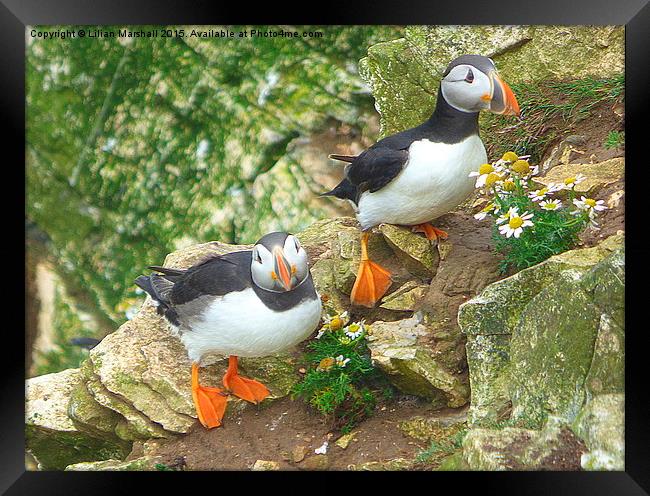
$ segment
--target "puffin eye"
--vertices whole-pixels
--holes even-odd
[[[256,248],[253,252],[253,257],[256,262],[262,264],[262,260],[258,250]]]
[[[474,77],[473,73],[471,69],[469,69],[467,74],[465,78],[465,81],[471,84],[473,82],[474,78]]]
[[[300,244],[297,238],[295,237],[293,237],[296,250],[297,253],[300,249]]]

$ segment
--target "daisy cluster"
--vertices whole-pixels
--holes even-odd
[[[387,395],[391,391],[381,373],[374,367],[365,337],[371,333],[370,326],[361,321],[352,321],[347,311],[334,315],[329,315],[324,318],[324,323],[316,336],[307,345],[307,351],[303,359],[310,365],[301,371],[304,375],[303,379],[292,387],[292,397],[301,397],[311,406],[324,415],[329,416],[342,431],[350,429],[362,419],[372,414],[380,394]]]
[[[533,177],[539,173],[539,166],[531,166],[527,160],[529,155],[519,156],[512,152],[508,152],[494,163],[481,165],[478,171],[470,172],[469,177],[476,177],[475,187],[481,189],[491,198],[487,205],[473,216],[478,220],[483,220],[489,215],[495,217],[499,232],[505,236],[519,238],[526,228],[534,227],[535,210],[550,211],[557,211],[567,206],[558,198],[553,198],[554,193],[569,191],[569,206],[573,206],[572,213],[576,215],[586,214],[592,226],[597,227],[596,219],[597,213],[607,209],[603,200],[597,200],[583,196],[579,199],[575,198],[575,187],[587,178],[582,174],[565,178],[562,183],[552,183],[537,189],[533,189],[534,185]],[[528,199],[529,209],[520,213],[520,207],[514,206],[506,207],[517,196]]]
[[[589,225],[593,228],[599,228],[596,220],[599,213],[607,209],[603,201],[576,194],[575,187],[587,179],[583,174],[567,177],[563,181],[544,185],[534,179],[539,173],[539,166],[531,166],[526,155],[520,156],[510,151],[494,162],[481,165],[478,171],[472,172],[468,175],[476,180],[475,185],[487,198],[487,205],[473,216],[479,221],[491,217],[494,221],[497,250],[513,255],[506,265],[511,263],[521,268],[537,263],[550,256],[570,248],[577,240],[577,233]]]
[[[314,339],[320,339],[328,332],[331,337],[336,339],[342,345],[349,345],[358,340],[366,334],[366,327],[364,321],[349,323],[349,313],[347,311],[332,316],[328,315],[324,317],[324,324],[318,332]],[[326,357],[321,360],[317,368],[320,371],[328,371],[333,367],[345,367],[351,359],[341,354],[335,357]]]

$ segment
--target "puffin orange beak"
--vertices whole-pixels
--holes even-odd
[[[289,263],[284,256],[282,249],[279,247],[273,250],[275,270],[274,273],[277,279],[284,289],[288,291],[292,289],[292,285],[291,281],[292,277],[291,272],[291,267]]]
[[[496,113],[504,115],[511,115],[520,116],[520,109],[516,98],[512,90],[505,82],[501,80],[497,73],[493,72],[491,75],[494,90],[492,98],[490,102],[490,111]]]

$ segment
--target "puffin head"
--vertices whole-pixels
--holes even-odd
[[[482,110],[488,110],[494,113],[509,115],[520,115],[519,106],[514,94],[508,85],[500,79],[496,67],[490,58],[478,55],[463,55],[451,61],[446,70],[441,81],[441,90],[443,98],[454,108],[460,111],[473,113]]]
[[[255,245],[252,251],[251,270],[253,282],[259,287],[269,291],[280,292],[290,291],[303,282],[309,276],[308,255],[296,237],[285,232],[274,232],[264,235]]]

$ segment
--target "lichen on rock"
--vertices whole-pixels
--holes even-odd
[[[612,394],[623,394],[624,346],[624,323],[621,319],[624,306],[624,258],[623,235],[615,235],[592,248],[572,250],[558,255],[489,286],[480,294],[460,307],[459,324],[468,337],[467,350],[472,394],[469,420],[472,430],[488,427],[490,439],[509,435],[513,432],[490,428],[505,422],[518,428],[532,429],[536,437],[539,429],[548,429],[549,418],[573,427],[583,443],[587,443],[596,461],[584,461],[583,467],[614,466],[622,459],[622,445],[603,447],[602,443],[589,441],[584,421],[596,407],[592,402]],[[477,434],[468,435],[466,460],[473,468],[495,466],[487,454],[476,454],[481,444],[474,441]],[[617,435],[610,428],[607,434],[618,440],[622,435],[622,426],[614,409],[600,411],[610,417],[600,423],[621,427]],[[600,465],[596,454],[607,452],[607,461]]]

